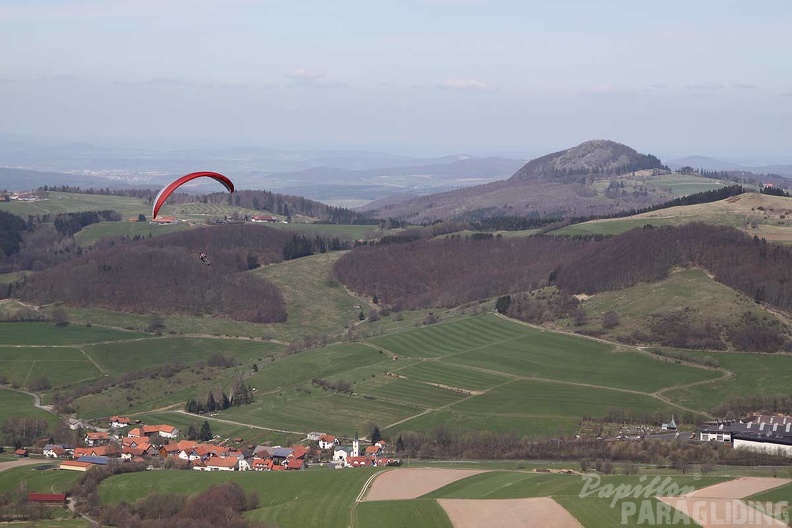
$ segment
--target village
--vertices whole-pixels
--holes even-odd
[[[58,462],[54,467],[63,470],[86,472],[92,467],[124,463],[147,464],[147,469],[177,469],[201,471],[283,471],[304,470],[309,467],[328,467],[337,469],[367,467],[398,466],[400,462],[391,446],[381,439],[363,446],[356,430],[352,441],[343,446],[340,437],[321,432],[309,432],[303,441],[290,446],[246,445],[243,438],[221,439],[218,435],[201,441],[186,439],[184,433],[174,426],[166,424],[151,425],[135,422],[125,416],[113,416],[108,420],[106,429],[86,432],[79,447],[61,443],[47,443],[41,447],[21,448],[14,451],[18,457],[37,456]],[[662,426],[662,435],[648,435],[690,442],[713,442],[729,444],[736,449],[743,449],[767,454],[792,456],[792,416],[776,415],[753,415],[741,420],[723,420],[704,423],[697,431],[680,433],[673,419]],[[625,441],[643,439],[644,435],[633,434],[604,439],[608,441]]]
[[[268,471],[305,470],[310,466],[338,468],[349,468],[401,465],[386,442],[381,440],[363,447],[356,431],[351,445],[342,446],[338,437],[320,432],[309,433],[304,441],[288,447],[277,446],[245,445],[242,438],[222,440],[216,436],[210,441],[183,440],[183,433],[177,427],[166,424],[149,425],[135,424],[127,416],[111,416],[107,430],[86,432],[82,440],[86,447],[77,447],[60,443],[47,443],[40,450],[20,448],[15,451],[16,456],[25,457],[35,455],[58,461],[57,469],[86,472],[92,467],[123,463],[148,464],[147,469],[180,469],[202,471]]]

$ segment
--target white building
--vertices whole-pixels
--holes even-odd
[[[737,434],[733,438],[733,447],[736,449],[743,449],[773,455],[792,456],[792,437],[768,436]]]

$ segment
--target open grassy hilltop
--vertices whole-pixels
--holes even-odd
[[[749,234],[772,241],[789,243],[792,239],[792,198],[755,193],[745,193],[720,201],[693,205],[673,207],[622,218],[590,221],[561,228],[551,233],[561,235],[584,235],[595,234],[614,235],[649,224],[654,226],[671,225],[679,225],[696,221],[719,225],[725,225],[739,229]]]

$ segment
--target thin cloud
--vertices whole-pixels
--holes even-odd
[[[723,84],[719,83],[699,83],[701,84],[686,85],[685,89],[692,92],[716,92],[721,90],[725,88]]]
[[[57,75],[0,75],[0,83],[36,83],[59,82],[70,82],[79,81],[82,79],[78,75],[70,74],[61,74]]]
[[[286,76],[291,80],[293,85],[316,87],[330,87],[343,86],[344,84],[339,81],[329,78],[325,73],[320,71],[302,68],[299,68]]]
[[[254,87],[248,84],[211,81],[200,81],[181,78],[161,77],[151,78],[148,84],[157,85],[168,85],[181,87],[202,88],[242,89]],[[257,85],[256,88],[270,88],[270,86],[264,85]]]
[[[731,88],[738,90],[753,90],[757,89],[757,86],[753,84],[747,83],[735,83],[731,85]]]
[[[474,79],[448,79],[436,87],[440,88],[463,91],[482,92],[487,92],[495,90],[495,86],[489,83]]]
[[[589,86],[583,89],[583,93],[589,94],[600,95],[617,95],[622,94],[625,92],[614,85],[606,83]]]

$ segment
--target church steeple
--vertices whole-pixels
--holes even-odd
[[[356,428],[353,443],[353,451],[352,456],[356,457],[360,456],[359,453],[359,442],[358,431]]]

